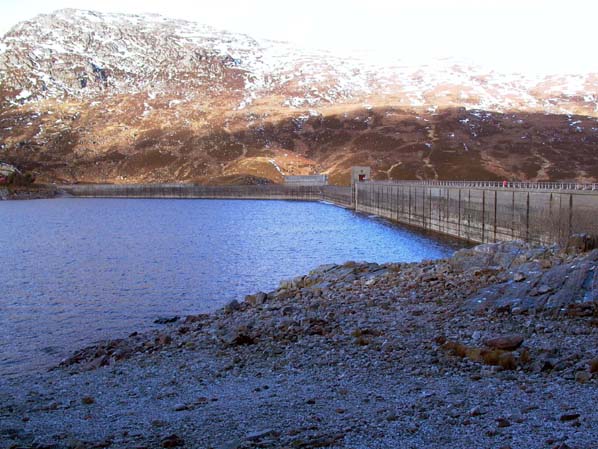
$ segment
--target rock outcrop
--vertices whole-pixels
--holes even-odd
[[[482,245],[473,249],[459,252],[455,257],[457,265],[479,269],[497,269],[499,282],[482,289],[466,302],[465,308],[479,312],[488,312],[507,311],[511,313],[522,313],[545,312],[583,316],[594,316],[598,311],[598,250],[586,251],[592,247],[593,238],[589,236],[574,236],[563,253],[555,248],[543,248],[535,249],[523,244]]]

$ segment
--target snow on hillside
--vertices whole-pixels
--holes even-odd
[[[432,108],[439,106],[464,106],[469,109],[542,111],[550,113],[598,112],[598,77],[592,74],[576,75],[527,76],[502,73],[449,60],[418,66],[402,64],[392,55],[383,63],[368,63],[364,55],[343,56],[324,51],[302,50],[287,43],[254,39],[246,35],[217,30],[209,26],[152,15],[110,14],[68,9],[40,16],[15,26],[0,42],[0,78],[9,100],[15,105],[46,98],[93,98],[97,96],[145,92],[151,97],[169,94],[190,100],[199,95],[223,95],[233,99],[237,109],[245,109],[260,98],[275,97],[282,107],[307,110],[321,106],[346,102],[366,102],[373,97],[390,97],[399,107]]]

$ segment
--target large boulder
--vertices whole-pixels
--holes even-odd
[[[521,241],[511,241],[498,243],[484,244],[471,248],[462,249],[456,252],[449,261],[453,269],[465,271],[476,270],[482,270],[490,268],[499,269],[511,269],[530,261],[548,258],[554,253],[555,248],[538,247]]]
[[[558,313],[583,314],[594,313],[598,304],[598,248],[580,257],[563,261],[557,258],[553,259],[554,263],[546,268],[538,261],[529,262],[518,266],[515,270],[511,270],[505,273],[506,280],[479,290],[475,295],[467,300],[464,307],[472,312],[484,312],[507,311],[522,313],[526,312],[549,311]]]
[[[516,349],[520,347],[524,340],[523,336],[519,334],[506,334],[485,339],[484,342],[485,345],[493,349],[507,350],[511,351]]]

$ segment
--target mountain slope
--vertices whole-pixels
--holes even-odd
[[[447,179],[563,179],[594,180],[598,179],[598,120],[598,76],[594,74],[529,77],[502,74],[445,60],[429,66],[406,66],[390,61],[373,66],[358,56],[345,57],[319,51],[305,51],[280,42],[262,41],[196,24],[152,15],[138,16],[64,10],[16,25],[0,42],[0,158],[36,172],[41,180],[100,182],[182,181],[219,182],[251,176],[280,182],[282,174],[328,172],[334,182],[347,182],[350,165],[371,164],[378,179],[434,178]]]

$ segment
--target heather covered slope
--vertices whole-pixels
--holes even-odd
[[[157,182],[172,181],[223,182],[248,176],[280,182],[282,174],[329,173],[334,183],[347,183],[350,165],[372,165],[377,179],[574,179],[585,181],[598,179],[598,157],[594,152],[598,137],[597,105],[598,77],[592,74],[525,77],[444,61],[431,66],[405,66],[390,59],[385,65],[367,63],[357,55],[346,56],[298,49],[281,42],[262,41],[200,25],[151,15],[135,16],[64,10],[17,25],[0,42],[0,158],[36,172],[40,180],[95,182]]]

